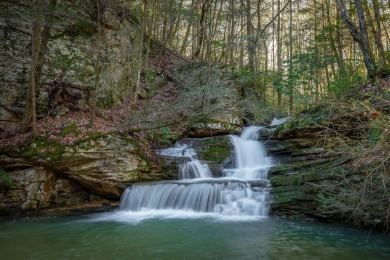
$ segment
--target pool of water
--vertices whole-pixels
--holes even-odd
[[[114,212],[98,215],[49,219],[8,221],[0,223],[0,259],[157,259],[355,259],[390,259],[390,238],[381,234],[338,225],[324,224],[302,221],[294,221],[274,218],[256,219],[223,219],[205,215],[196,217],[154,216],[150,218],[139,217]]]

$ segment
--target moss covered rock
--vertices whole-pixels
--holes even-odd
[[[350,158],[334,157],[326,159],[319,159],[310,161],[296,162],[289,164],[272,167],[270,171],[270,180],[273,186],[271,192],[274,197],[274,202],[271,207],[273,214],[298,218],[304,218],[311,217],[319,219],[333,220],[337,218],[333,213],[324,208],[318,199],[321,191],[321,187],[326,183],[335,181],[336,176],[347,169],[344,165]]]
[[[138,181],[154,180],[158,177],[163,178],[157,170],[153,171],[147,160],[142,155],[136,141],[132,137],[115,134],[107,134],[88,138],[71,146],[66,146],[43,137],[32,139],[29,143],[19,147],[9,148],[0,155],[0,166],[6,170],[7,174],[14,185],[6,189],[0,189],[1,207],[5,209],[17,208],[23,210],[37,210],[59,206],[76,205],[89,202],[97,198],[118,200],[124,188],[130,183]]]

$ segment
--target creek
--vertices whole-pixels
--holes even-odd
[[[221,176],[215,177],[207,164],[197,158],[197,151],[190,146],[178,143],[174,147],[158,151],[161,156],[184,159],[179,166],[178,180],[134,185],[126,189],[122,196],[119,209],[115,211],[79,217],[64,217],[53,219],[25,220],[11,221],[0,223],[0,231],[1,259],[48,259],[59,258],[128,259],[255,259],[390,259],[390,242],[388,236],[344,226],[274,218],[269,216],[269,207],[271,202],[270,189],[267,173],[273,162],[258,139],[259,127],[245,128],[241,136],[230,136],[234,151],[233,161],[221,168]]]
[[[258,140],[258,132],[261,127],[247,127],[240,136],[231,135],[231,140],[234,147],[234,163],[231,168],[222,168],[222,177],[214,178],[207,164],[196,159],[197,151],[186,145],[177,144],[173,147],[157,152],[163,156],[185,158],[189,160],[180,164],[178,175],[180,179],[176,181],[153,184],[137,185],[127,188],[122,196],[120,206],[120,211],[128,211],[135,214],[154,215],[184,214],[185,216],[198,215],[205,215],[238,219],[243,218],[262,218],[268,215],[270,201],[269,194],[270,185],[267,179],[267,172],[271,165],[271,158],[267,157],[264,147]]]
[[[390,242],[387,236],[375,233],[344,226],[303,221],[296,221],[272,218],[257,220],[226,220],[205,216],[182,216],[159,217],[155,215],[148,218],[142,215],[137,217],[127,212],[123,212],[120,216],[116,215],[116,222],[111,213],[80,217],[16,221],[0,223],[0,237],[1,259],[157,259],[352,259],[390,259]],[[103,221],[103,215],[108,219]]]

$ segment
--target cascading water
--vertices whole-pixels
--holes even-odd
[[[174,147],[169,148],[157,151],[157,154],[168,157],[176,157],[189,158],[190,161],[183,163],[179,166],[178,179],[189,179],[208,178],[212,178],[211,172],[207,164],[205,164],[194,158],[197,154],[195,150],[189,147],[185,144],[181,145],[180,143],[176,143]]]
[[[135,185],[126,189],[121,199],[120,210],[132,212],[153,214],[167,212],[175,212],[175,216],[184,212],[186,217],[205,213],[215,216],[244,217],[264,217],[268,215],[269,207],[269,183],[267,179],[267,173],[272,161],[267,155],[262,145],[256,138],[261,127],[249,127],[244,129],[242,136],[231,136],[231,140],[235,150],[235,168],[222,170],[225,176],[221,178],[213,178],[208,165],[196,159],[196,151],[189,146],[177,143],[174,147],[158,151],[160,156],[188,158],[190,160],[179,165],[178,181],[173,181],[147,185]]]
[[[235,168],[231,169],[224,169],[223,171],[225,174],[227,176],[244,180],[256,180],[260,179],[263,180],[267,179],[267,174],[269,169],[272,165],[272,159],[266,156],[266,151],[263,145],[258,140],[258,133],[261,127],[252,126],[244,129],[244,130],[240,136],[231,135],[231,139],[235,149]]]
[[[261,191],[254,191],[249,183],[231,182],[213,183],[173,183],[152,185],[136,186],[125,191],[121,204],[120,209],[125,210],[140,211],[146,209],[167,209],[190,210],[197,212],[213,212],[224,215],[267,215],[267,208],[263,207],[260,202],[265,202],[266,198],[266,194]]]
[[[193,159],[191,161],[184,163],[179,166],[178,178],[181,179],[189,179],[208,178],[212,178],[212,175],[210,170],[207,164],[202,164],[199,160]]]

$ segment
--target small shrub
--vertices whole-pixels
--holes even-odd
[[[10,177],[8,173],[2,168],[0,166],[0,188],[9,188],[14,186],[14,182],[13,181]]]

